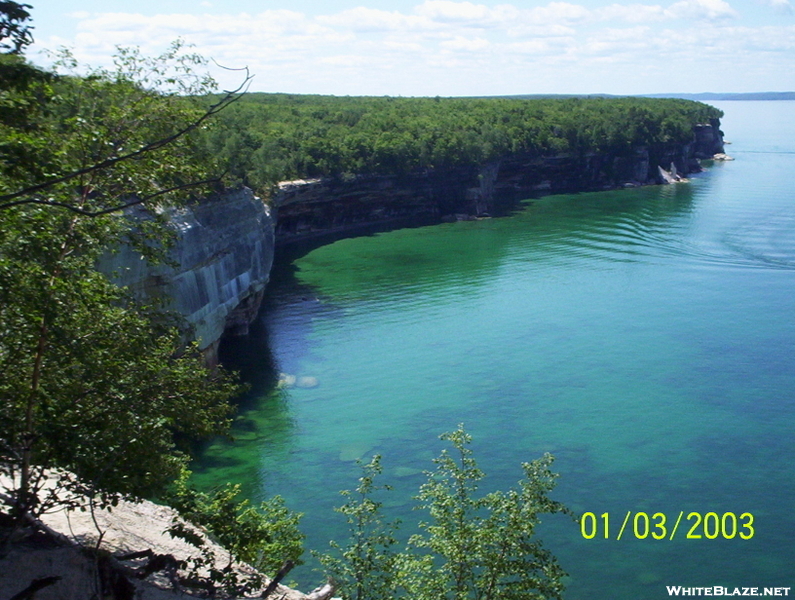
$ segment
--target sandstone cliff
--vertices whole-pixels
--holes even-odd
[[[718,119],[697,125],[690,143],[682,145],[665,144],[637,147],[622,153],[590,153],[541,156],[534,154],[512,154],[479,166],[462,166],[444,169],[429,169],[405,175],[361,175],[281,182],[272,199],[277,212],[277,241],[283,242],[329,231],[341,231],[365,224],[411,217],[425,217],[429,219],[473,217],[496,211],[518,200],[545,194],[601,190],[629,186],[667,183],[658,167],[685,175],[702,170],[698,159],[707,159],[723,151],[723,140]]]
[[[267,283],[273,258],[274,226],[268,207],[247,188],[204,199],[196,204],[174,210],[170,217],[170,223],[177,235],[176,243],[169,255],[169,264],[153,266],[144,260],[131,248],[125,247],[104,259],[99,268],[110,274],[119,285],[128,286],[135,295],[165,297],[169,306],[183,316],[191,330],[187,335],[198,342],[211,365],[216,361],[219,342],[224,333],[245,334],[249,324],[256,315]]]
[[[210,364],[215,363],[222,334],[245,334],[259,307],[272,263],[275,241],[284,242],[333,231],[347,231],[363,224],[422,218],[434,221],[444,218],[472,218],[510,207],[515,201],[545,194],[609,189],[619,187],[663,183],[668,181],[660,167],[684,175],[701,170],[699,159],[709,158],[723,151],[723,140],[718,120],[696,126],[689,144],[634,148],[621,154],[591,153],[544,156],[516,153],[482,165],[425,170],[400,176],[358,174],[346,177],[281,182],[272,200],[279,218],[273,219],[267,206],[246,189],[229,192],[175,211],[169,216],[178,238],[170,257],[173,266],[151,266],[129,247],[103,261],[102,270],[115,273],[115,280],[143,297],[155,295],[168,299],[170,306],[183,316],[192,330],[187,335],[198,341]]]

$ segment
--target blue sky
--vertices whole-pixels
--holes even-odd
[[[116,45],[138,46],[149,55],[159,53],[174,39],[181,37],[203,55],[229,67],[248,67],[255,76],[252,91],[354,95],[451,96],[550,93],[595,93],[636,94],[674,92],[795,91],[795,0],[567,0],[563,1],[351,0],[239,0],[233,3],[214,0],[26,0],[31,4],[36,41],[28,56],[45,65],[46,60],[39,50],[70,46],[79,59],[96,66],[106,65]],[[215,68],[212,73],[224,87],[233,87],[238,76]]]

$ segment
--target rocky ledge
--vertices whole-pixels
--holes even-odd
[[[135,502],[121,501],[110,511],[83,506],[81,510],[62,510],[47,514],[39,521],[33,521],[2,549],[0,556],[0,590],[2,598],[48,600],[84,599],[101,597],[107,600],[188,600],[207,597],[210,587],[187,585],[196,577],[186,569],[193,557],[210,556],[216,569],[232,568],[241,580],[257,574],[249,565],[230,560],[228,551],[217,544],[202,530],[182,521],[174,509],[147,501]],[[283,600],[330,600],[335,589],[328,583],[307,594],[276,583],[268,598]],[[205,551],[165,533],[176,522],[189,529]],[[261,598],[270,581],[265,577],[262,585],[244,596]],[[199,575],[206,576],[205,568]],[[224,595],[229,600],[236,598]]]

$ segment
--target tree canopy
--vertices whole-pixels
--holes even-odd
[[[206,131],[206,142],[212,153],[225,164],[235,180],[263,189],[279,181],[305,177],[338,176],[355,173],[401,174],[429,169],[481,164],[510,154],[525,153],[539,155],[582,154],[596,151],[630,156],[636,146],[648,146],[653,149],[689,143],[693,137],[693,126],[723,115],[711,106],[687,100],[639,98],[424,98],[301,96],[282,94],[250,94],[220,117],[215,127]]]

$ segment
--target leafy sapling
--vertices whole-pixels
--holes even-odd
[[[329,542],[335,552],[318,557],[332,578],[337,582],[339,591],[347,600],[379,600],[394,597],[398,578],[399,554],[392,549],[397,542],[394,534],[399,522],[385,522],[381,513],[382,503],[373,499],[373,495],[383,490],[392,489],[387,485],[375,485],[375,479],[382,471],[380,455],[375,455],[368,464],[360,464],[363,472],[355,491],[346,490],[341,492],[348,502],[334,510],[345,515],[350,535],[348,543],[343,546],[334,541]]]

